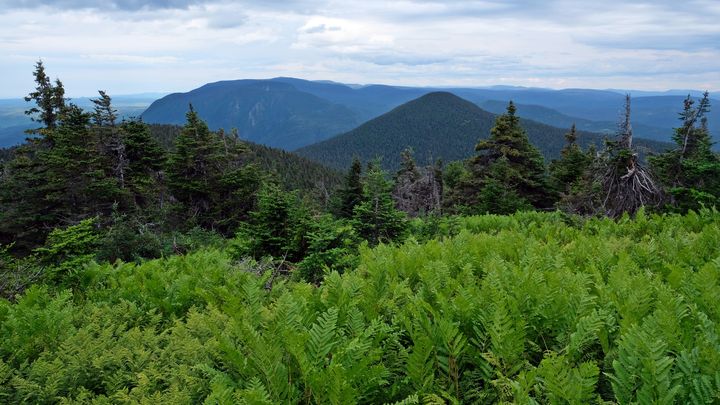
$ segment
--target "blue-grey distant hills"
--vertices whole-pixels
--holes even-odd
[[[409,101],[434,91],[444,91],[454,94],[494,113],[500,113],[510,99],[518,105],[519,116],[549,125],[567,129],[574,121],[581,130],[608,134],[615,131],[625,95],[615,90],[596,90],[574,89],[559,90],[511,87],[475,88],[423,88],[379,85],[353,86],[324,81],[310,81],[292,78],[276,78],[265,80],[239,80],[211,83],[189,92],[172,94],[156,101],[142,114],[143,119],[152,123],[182,124],[190,102],[212,129],[238,129],[242,138],[271,146],[292,150],[318,142],[348,131]],[[639,96],[633,98],[633,123],[637,137],[669,142],[684,97],[671,93],[641,92]],[[709,116],[710,130],[716,137],[720,132],[720,107]]]
[[[241,137],[257,143],[289,150],[320,141],[358,125],[363,121],[357,112],[346,106],[298,89],[295,85],[276,80],[238,80],[212,83],[186,93],[177,93],[169,95],[156,101],[142,114],[142,118],[148,123],[183,124],[190,103],[212,129],[238,129]],[[316,85],[318,92],[329,85],[320,83]]]
[[[21,98],[15,99],[0,99],[0,148],[10,147],[22,143],[26,138],[25,130],[39,127],[38,123],[32,121],[24,112],[32,105]],[[151,93],[127,95],[113,96],[113,104],[121,118],[138,117],[155,100],[163,96],[165,94]],[[93,109],[93,104],[90,97],[80,97],[78,98],[71,98],[71,102],[89,111]]]
[[[565,129],[574,122],[581,130],[607,134],[615,131],[624,96],[623,90],[551,89],[498,86],[483,88],[426,88],[376,85],[358,86],[325,81],[313,81],[291,78],[277,78],[264,80],[234,80],[211,83],[185,93],[176,93],[161,97],[152,94],[112,97],[117,107],[126,116],[140,115],[149,123],[173,124],[182,125],[190,102],[213,129],[238,129],[243,139],[291,151],[344,133],[409,101],[434,91],[446,91],[467,100],[490,112],[501,113],[509,100],[515,101],[520,116],[541,123]],[[700,95],[696,90],[671,90],[666,92],[633,91],[632,119],[636,137],[664,141],[670,140],[685,93]],[[22,142],[25,138],[23,130],[33,125],[23,113],[28,105],[21,99],[0,100],[0,147],[9,146]],[[709,115],[709,128],[715,139],[720,139],[720,104],[716,99],[711,102],[715,109]],[[89,105],[89,98],[72,100],[84,107]]]
[[[318,143],[294,151],[299,155],[338,169],[348,168],[354,156],[366,162],[379,157],[384,168],[393,172],[399,167],[401,150],[412,148],[419,163],[424,165],[438,158],[446,162],[465,159],[474,155],[476,142],[488,137],[495,120],[496,115],[481,109],[477,105],[448,92],[432,92],[410,101],[348,132]],[[564,136],[567,130],[522,118],[521,123],[531,141],[542,153],[548,161],[559,156],[565,141]],[[659,152],[672,146],[667,143],[637,138],[635,144],[642,151],[654,151]],[[605,136],[595,133],[579,131],[579,143],[584,146],[595,145],[600,147]],[[519,113],[524,107],[518,107]]]

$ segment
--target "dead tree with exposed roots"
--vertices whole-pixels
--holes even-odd
[[[570,209],[576,213],[588,215],[602,215],[614,218],[620,217],[624,214],[634,215],[642,206],[655,207],[663,202],[663,190],[658,186],[648,169],[640,162],[638,154],[633,147],[633,136],[630,118],[631,113],[630,96],[627,94],[623,117],[620,123],[617,139],[613,141],[607,141],[605,151],[597,156],[586,177],[586,186],[582,191],[580,196],[574,196]]]

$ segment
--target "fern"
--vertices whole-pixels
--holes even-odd
[[[672,372],[673,359],[666,355],[666,343],[650,335],[639,327],[635,327],[622,338],[619,347],[618,359],[613,361],[614,374],[610,375],[614,392],[620,403],[627,403],[637,401],[645,403],[672,404],[681,387],[676,382]]]
[[[433,366],[433,361],[432,357],[434,353],[434,348],[429,338],[419,338],[414,344],[407,360],[407,375],[414,388],[419,392],[426,392],[433,384],[435,374]]]
[[[329,361],[327,357],[337,342],[337,328],[338,312],[337,308],[330,308],[323,314],[321,314],[316,322],[309,331],[310,338],[307,344],[308,354],[315,364],[325,364]]]
[[[558,356],[550,352],[541,363],[538,369],[538,375],[542,383],[547,398],[550,403],[586,404],[594,402],[597,398],[596,392],[596,388],[599,372],[597,365],[593,362],[585,362],[575,367],[563,356]]]
[[[249,405],[269,405],[273,404],[269,394],[262,383],[258,378],[251,379],[246,388],[235,393],[234,398],[237,403]]]

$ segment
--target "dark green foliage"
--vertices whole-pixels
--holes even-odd
[[[32,101],[36,104],[27,110],[24,114],[32,116],[33,121],[41,123],[48,129],[54,129],[65,107],[64,88],[59,79],[56,79],[54,84],[46,73],[42,59],[35,63],[35,70],[33,74],[36,85],[36,89],[24,98],[28,102]]]
[[[306,242],[304,237],[309,219],[309,214],[300,201],[296,193],[288,193],[272,183],[266,183],[258,192],[256,208],[249,215],[251,220],[238,233],[234,242],[237,257],[249,255],[258,258],[270,256],[276,259],[295,262],[302,258],[306,248]]]
[[[437,159],[447,162],[472,158],[479,135],[484,140],[489,134],[497,116],[479,108],[474,104],[448,92],[434,92],[408,102],[381,116],[367,122],[348,132],[318,143],[298,149],[296,153],[328,166],[344,170],[349,167],[354,156],[359,157],[363,164],[381,156],[383,169],[393,172],[399,170],[401,152],[407,148],[412,148],[419,163],[431,162]],[[520,124],[527,132],[531,144],[540,150],[546,160],[557,159],[563,146],[565,130],[529,120],[520,119]],[[580,131],[580,145],[586,147],[591,144],[602,146],[605,135]],[[669,144],[653,141],[637,140],[639,149],[659,151],[669,148]]]
[[[368,241],[372,246],[382,242],[389,242],[400,240],[405,236],[406,226],[405,214],[397,210],[391,195],[391,183],[385,178],[386,173],[380,169],[379,163],[375,162],[369,167],[364,179],[362,202],[356,205],[353,210],[352,224],[359,236]]]
[[[162,244],[159,235],[148,225],[141,222],[139,217],[125,215],[114,212],[111,218],[111,222],[107,227],[101,240],[97,255],[99,260],[113,263],[117,260],[122,260],[127,262],[139,260],[143,258],[156,258],[161,257],[162,251]]]
[[[328,215],[322,215],[313,218],[307,222],[307,232],[304,237],[306,241],[307,247],[303,260],[299,262],[295,273],[299,278],[308,282],[319,284],[327,274],[333,271],[340,273],[351,270],[357,265],[357,249],[361,241],[351,224],[346,221],[339,221]]]
[[[337,171],[310,160],[285,151],[250,142],[242,141],[248,148],[251,161],[256,164],[265,172],[271,173],[286,190],[298,190],[315,195],[317,199],[324,198],[336,188],[342,181],[342,175]],[[153,137],[159,140],[162,146],[169,150],[174,149],[174,141],[180,133],[182,127],[171,125],[150,124],[149,127]]]
[[[147,126],[140,121],[134,120],[128,120],[120,123],[120,130],[123,137],[124,151],[127,161],[127,170],[124,185],[133,197],[135,206],[142,208],[155,204],[161,199],[166,198],[163,194],[165,190],[160,177],[160,173],[164,167],[166,155],[157,140],[153,138]]]
[[[187,115],[187,122],[181,133],[175,140],[175,147],[170,156],[167,167],[167,184],[169,192],[181,203],[181,217],[190,225],[197,225],[210,229],[216,229],[226,234],[232,233],[254,205],[254,193],[260,182],[260,176],[255,167],[244,164],[245,147],[236,139],[230,139],[212,132],[191,107]]]
[[[89,264],[84,267],[80,287],[72,293],[33,285],[14,303],[0,300],[0,399],[3,403],[52,402],[290,403],[335,404],[358,403],[716,403],[720,394],[720,342],[718,336],[720,281],[717,270],[720,241],[719,213],[706,210],[685,215],[638,215],[632,220],[593,219],[576,226],[567,226],[562,215],[532,212],[509,216],[455,217],[459,233],[452,237],[420,243],[412,240],[400,246],[361,247],[356,271],[328,272],[319,286],[275,276],[276,270],[250,261],[237,262],[215,248],[143,263]],[[326,235],[344,233],[330,218],[319,218]]]
[[[27,253],[33,248],[43,243],[49,229],[58,223],[56,208],[44,195],[44,191],[47,187],[46,176],[47,169],[41,162],[39,157],[40,147],[34,143],[29,143],[19,147],[14,151],[13,159],[3,164],[3,174],[0,180],[0,243],[9,244],[14,242],[14,248],[20,252]]]
[[[713,142],[708,130],[706,113],[710,110],[709,97],[707,91],[696,107],[694,100],[689,96],[684,102],[684,109],[679,115],[682,125],[674,130],[673,140],[676,144],[676,148],[657,156],[651,157],[650,161],[654,172],[670,194],[670,204],[673,208],[683,212],[703,206],[717,205],[720,197],[720,157],[712,150]]]
[[[343,186],[337,190],[336,195],[335,209],[334,210],[337,216],[343,218],[351,218],[353,214],[355,206],[359,204],[363,198],[362,169],[362,164],[358,158],[354,158],[351,166],[347,173]]]
[[[44,267],[44,280],[53,285],[59,285],[63,287],[77,286],[81,277],[84,266],[95,258],[100,238],[97,229],[97,218],[92,218],[81,221],[76,225],[62,229],[58,228],[49,233],[45,245],[35,250],[39,266]]]
[[[569,194],[572,188],[583,176],[590,166],[593,156],[583,151],[577,143],[578,135],[574,124],[566,135],[566,145],[561,151],[561,155],[560,159],[552,161],[548,166],[549,176],[548,182],[550,187],[557,197]]]
[[[4,164],[0,197],[2,203],[0,233],[0,240],[16,241],[15,249],[22,254],[41,244],[51,229],[74,224],[89,217],[98,217],[101,225],[105,225],[114,209],[126,213],[134,213],[156,205],[162,191],[158,177],[164,158],[164,153],[151,138],[141,123],[130,121],[117,126],[110,97],[102,92],[94,115],[95,125],[90,124],[91,116],[73,104],[63,105],[52,127],[41,129],[39,138],[33,139],[15,150],[13,159]]]
[[[516,110],[512,102],[508,105],[507,113],[497,117],[495,125],[491,130],[489,138],[478,143],[476,147],[478,154],[469,163],[469,173],[456,181],[456,188],[450,192],[450,204],[458,206],[461,211],[498,213],[505,214],[533,208],[545,208],[551,205],[551,199],[547,189],[543,159],[538,150],[531,145],[524,130],[515,114]]]
[[[44,268],[39,266],[34,256],[19,258],[13,255],[11,251],[12,245],[6,246],[0,245],[0,299],[5,299],[12,300],[30,286],[35,283],[40,282],[44,273]]]

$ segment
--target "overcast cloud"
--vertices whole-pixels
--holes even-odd
[[[123,0],[100,2],[85,0],[0,0],[0,97],[20,97],[33,87],[31,72],[34,62],[42,57],[50,74],[61,78],[70,96],[91,95],[99,88],[114,94],[185,91],[215,80],[284,76],[358,83],[451,86],[515,85],[560,88],[576,87],[657,90],[680,88],[720,90],[720,0],[594,1],[560,0],[495,1],[371,0],[360,1],[308,0],[275,1]]]

